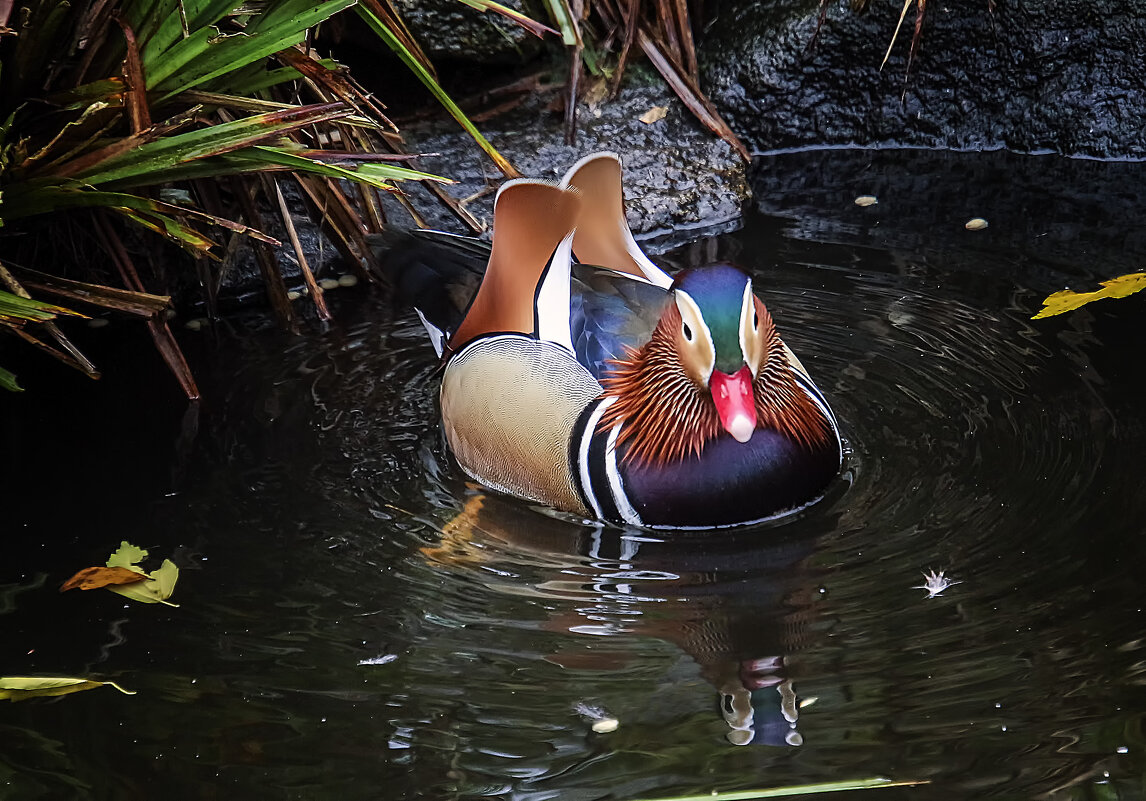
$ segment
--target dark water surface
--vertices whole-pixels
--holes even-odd
[[[450,461],[437,426],[435,358],[415,319],[364,293],[338,295],[336,325],[291,337],[262,326],[187,336],[207,400],[186,413],[135,328],[122,366],[96,386],[65,376],[43,391],[25,370],[29,392],[1,404],[7,516],[0,548],[0,675],[85,675],[116,680],[139,694],[129,697],[108,689],[0,705],[0,799],[388,799],[397,798],[632,799],[882,776],[931,784],[850,794],[846,798],[1145,798],[1146,612],[1144,583],[1144,301],[1104,301],[1057,319],[1030,321],[1044,296],[1068,284],[1087,290],[1141,258],[1133,224],[1142,169],[1134,165],[1072,166],[1102,176],[1086,216],[1023,182],[1063,167],[1058,160],[1016,166],[1011,157],[848,154],[778,156],[766,162],[757,184],[762,210],[747,214],[742,230],[671,252],[672,266],[732,255],[751,270],[780,330],[832,401],[849,443],[846,471],[823,501],[795,519],[739,532],[675,535],[585,526],[479,493]],[[123,538],[179,563],[178,608],[135,604],[103,591],[57,593],[58,584],[78,568],[101,563]],[[917,588],[931,569],[958,581],[936,598]],[[962,222],[982,214],[992,227],[969,234]],[[881,204],[861,210],[851,199],[874,191]],[[601,716],[620,722],[614,732],[592,731]],[[1006,201],[1026,186],[1029,207]],[[1109,203],[1106,186],[1133,187]],[[1118,205],[1123,225],[1102,217]]]

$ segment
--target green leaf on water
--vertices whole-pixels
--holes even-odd
[[[881,777],[867,779],[785,786],[746,791],[720,792],[656,799],[656,801],[755,801],[759,799],[779,798],[836,792],[920,785],[930,781],[896,781]]]
[[[1071,290],[1065,290],[1052,294],[1043,301],[1043,308],[1031,319],[1041,319],[1071,311],[1093,301],[1105,298],[1118,298],[1125,297],[1146,288],[1146,273],[1139,272],[1125,275],[1102,282],[1102,289],[1091,292],[1077,293]]]
[[[0,677],[0,700],[16,701],[34,697],[59,696],[103,686],[110,686],[127,696],[137,694],[113,682],[70,677]]]
[[[129,569],[138,569],[138,563],[148,556],[148,551],[140,548],[125,541],[121,541],[120,548],[110,556],[106,562],[106,567],[121,567]]]
[[[107,589],[130,599],[145,603],[161,603],[171,606],[179,606],[167,600],[171,595],[179,574],[178,566],[166,558],[159,568],[145,575],[148,580],[129,584],[105,587]],[[148,556],[148,551],[131,544],[123,540],[118,550],[109,557],[106,563],[107,567],[121,567],[137,570],[141,570],[137,564]]]
[[[19,385],[14,374],[0,367],[0,387],[10,391],[18,392],[24,390]]]
[[[150,576],[155,582],[157,586],[155,588],[157,593],[161,599],[169,598],[172,593],[179,574],[179,570],[177,566],[168,559],[165,559],[160,568],[152,572]]]

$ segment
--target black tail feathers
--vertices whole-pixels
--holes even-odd
[[[490,245],[477,239],[434,231],[389,229],[383,233],[368,235],[367,241],[385,276],[394,288],[395,296],[400,304],[416,308],[429,323],[448,335],[457,329],[479,286],[489,258]]]

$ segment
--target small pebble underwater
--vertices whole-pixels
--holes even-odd
[[[336,322],[293,336],[241,319],[209,331],[183,333],[206,399],[187,412],[157,364],[148,383],[112,366],[100,386],[62,375],[59,387],[0,399],[9,509],[0,564],[0,673],[113,679],[135,696],[104,687],[63,697],[0,702],[0,795],[5,799],[375,799],[384,798],[643,799],[879,778],[919,784],[846,793],[851,798],[1142,798],[1146,779],[1146,667],[1142,455],[1146,447],[1143,297],[1098,301],[1066,315],[1031,321],[1046,296],[1066,286],[1082,291],[1143,267],[1146,167],[1005,155],[846,151],[773,155],[757,165],[756,199],[737,229],[653,257],[670,270],[727,257],[748,268],[781,333],[832,403],[847,442],[845,469],[822,500],[800,513],[760,526],[704,533],[628,530],[581,523],[478,491],[450,460],[437,422],[437,362],[417,318],[360,289],[331,292]],[[134,603],[104,590],[57,592],[75,570],[102,563],[125,539],[182,569],[170,606]],[[120,333],[136,363],[158,362],[141,328]]]

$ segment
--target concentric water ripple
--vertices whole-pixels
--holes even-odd
[[[116,522],[114,536],[164,547],[185,546],[178,611],[113,608],[128,634],[95,664],[126,675],[148,705],[128,708],[105,696],[76,696],[52,725],[21,711],[11,724],[30,750],[33,730],[61,744],[74,724],[105,732],[108,720],[124,721],[134,735],[118,768],[99,742],[58,745],[36,780],[49,798],[71,774],[114,789],[176,775],[182,788],[211,784],[231,798],[389,798],[505,797],[527,799],[635,798],[881,776],[932,783],[911,789],[912,798],[1031,797],[1100,782],[1120,793],[1142,776],[1144,686],[1141,455],[1145,443],[1139,373],[1124,366],[1141,349],[1111,307],[1037,324],[1029,319],[1048,285],[1026,286],[1008,271],[952,272],[919,256],[789,238],[779,221],[747,220],[745,231],[671,254],[675,266],[731,255],[749,268],[783,335],[832,402],[848,443],[845,470],[820,502],[792,517],[742,530],[677,534],[618,529],[585,523],[480,492],[454,466],[437,427],[437,363],[414,318],[369,297],[343,301],[335,328],[291,338],[265,331],[225,343],[194,445],[173,493],[145,513]],[[934,598],[923,587],[931,571],[952,583]],[[593,731],[600,720],[616,720],[615,732]]]
[[[843,264],[818,263],[804,244],[794,259],[747,263],[784,336],[831,399],[847,438],[847,468],[822,502],[801,514],[763,527],[730,532],[670,535],[589,525],[482,493],[462,477],[444,449],[435,414],[436,364],[414,321],[354,323],[340,333],[302,340],[272,359],[241,357],[257,376],[234,389],[230,410],[272,386],[280,425],[292,415],[281,399],[292,398],[304,427],[282,432],[294,453],[269,494],[325,521],[289,548],[310,548],[332,598],[355,586],[355,611],[329,628],[332,600],[305,607],[307,638],[325,643],[346,661],[326,678],[333,685],[354,662],[354,643],[375,643],[396,658],[384,667],[358,669],[368,688],[353,706],[384,704],[390,751],[436,767],[416,785],[427,794],[599,798],[601,783],[645,793],[654,788],[739,787],[766,768],[769,784],[879,775],[937,783],[936,799],[980,787],[1020,794],[1043,792],[1118,764],[1102,746],[1101,724],[1118,719],[1119,671],[1140,656],[1123,603],[1108,617],[1092,602],[1098,586],[1126,581],[1092,562],[1077,544],[1125,537],[1126,511],[1107,514],[1095,500],[1125,494],[1123,464],[1143,442],[1140,414],[1087,369],[1090,349],[1110,346],[1090,336],[1050,335],[1029,321],[1036,294],[1006,278],[969,280],[895,254],[853,251]],[[923,590],[924,572],[941,571],[955,583],[934,599]],[[622,725],[608,740],[591,732],[592,714],[615,716]],[[733,245],[720,241],[677,254],[678,263],[712,256]],[[229,433],[244,422],[231,411],[218,422]],[[1116,659],[1103,654],[1125,642]],[[761,744],[744,752],[730,743]]]

